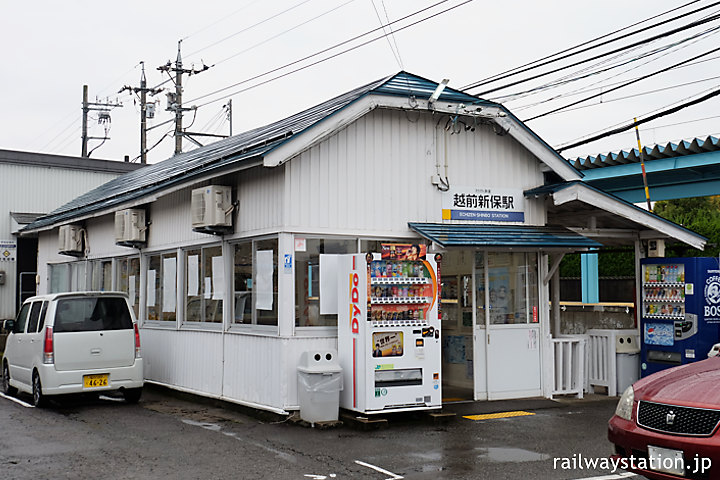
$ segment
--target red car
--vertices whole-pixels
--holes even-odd
[[[608,438],[614,445],[615,454],[610,458],[618,468],[632,471],[653,479],[720,479],[720,357],[713,357],[705,360],[662,371],[640,380],[626,390],[619,401],[615,414],[608,423]]]

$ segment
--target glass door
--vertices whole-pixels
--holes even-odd
[[[484,257],[485,274],[484,283],[485,299],[487,307],[485,311],[486,386],[487,396],[489,400],[538,396],[542,394],[538,283],[538,257],[536,253],[514,252],[487,252]]]
[[[473,274],[474,293],[473,300],[473,310],[474,314],[473,325],[474,389],[474,400],[488,400],[487,381],[487,361],[486,357],[487,353],[486,345],[487,341],[486,328],[487,317],[486,310],[486,296],[485,259],[486,255],[482,252],[476,252],[475,257],[475,266]]]

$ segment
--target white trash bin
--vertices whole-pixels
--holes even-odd
[[[298,398],[300,409],[300,418],[312,424],[319,422],[330,422],[338,420],[339,410],[339,398],[343,385],[342,369],[339,364],[336,350],[331,350],[302,352],[297,370],[298,374]]]

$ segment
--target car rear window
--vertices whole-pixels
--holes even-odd
[[[75,332],[132,329],[132,321],[125,300],[121,298],[83,298],[62,299],[58,301],[54,325],[54,332]]]

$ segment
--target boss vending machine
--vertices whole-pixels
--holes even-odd
[[[642,290],[641,327],[642,331],[641,350],[641,377],[668,368],[705,359],[714,344],[720,342],[720,268],[717,258],[690,257],[686,258],[650,258],[641,260]]]
[[[340,257],[338,291],[338,347],[345,385],[340,398],[340,407],[368,414],[441,408],[441,350],[439,300],[440,255],[426,259],[425,245],[383,244],[381,253],[346,255]]]

